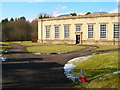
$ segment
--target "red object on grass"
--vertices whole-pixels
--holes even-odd
[[[87,83],[88,82],[85,76],[83,69],[81,69],[81,83]]]

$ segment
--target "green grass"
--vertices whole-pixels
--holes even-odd
[[[87,48],[83,46],[81,46],[69,45],[65,44],[63,45],[49,44],[33,43],[31,42],[33,41],[24,41],[20,42],[11,42],[13,43],[17,43],[23,46],[32,46],[30,47],[25,48],[29,51],[27,52],[38,53],[56,53],[69,52],[76,51]]]
[[[21,41],[23,42],[19,43],[20,44],[23,46],[27,46],[40,45],[44,45],[46,44],[36,43],[32,43],[32,41]]]
[[[113,53],[102,55],[94,55],[91,57],[86,61],[79,62],[75,63],[76,62],[72,63],[76,65],[76,67],[74,69],[73,75],[76,76],[81,76],[80,69],[84,69],[85,74],[88,80],[94,79],[90,83],[86,85],[82,85],[82,87],[87,88],[100,88],[102,87],[107,88],[114,87],[118,87],[118,83],[117,85],[118,82],[116,82],[117,78],[118,78],[117,75],[111,74],[113,75],[108,76],[104,76],[105,80],[103,80],[95,79],[96,78],[97,78],[106,74],[109,73],[117,71],[118,67],[118,52],[113,52]],[[76,87],[81,87],[81,85],[77,85]],[[111,78],[112,77],[114,78]]]
[[[94,45],[100,48],[97,49],[93,51],[101,51],[112,50],[120,48],[118,45]]]
[[[7,42],[1,42],[0,45],[0,52],[5,53],[5,51],[7,51],[12,48],[11,44]]]
[[[118,46],[118,45],[113,46],[115,45],[93,45],[99,47],[99,48],[93,51],[99,51],[112,50],[120,48]],[[17,42],[12,42],[10,43],[15,43],[20,44],[24,46],[33,46],[38,45],[47,46],[45,45],[53,46],[53,44],[46,44],[36,43],[32,43],[32,41],[21,41],[23,42],[19,41],[15,41]]]
[[[75,46],[61,45],[43,45],[39,46],[27,47],[27,49],[29,52],[38,53],[55,53],[68,52],[77,51],[83,49],[87,48],[86,47],[80,46]]]

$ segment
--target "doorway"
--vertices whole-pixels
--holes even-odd
[[[80,35],[76,35],[76,44],[80,43]]]

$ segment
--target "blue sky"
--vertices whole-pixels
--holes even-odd
[[[22,17],[22,16],[26,17],[26,19],[31,21],[32,20],[36,18],[37,18],[40,13],[45,13],[50,14],[54,16],[56,16],[60,14],[67,13],[75,12],[82,15],[83,14],[88,13],[86,12],[90,12],[92,13],[96,11],[101,11],[99,10],[106,11],[111,13],[115,13],[116,12],[118,7],[117,2],[2,2],[2,19],[8,18],[10,19],[11,17],[16,18]]]

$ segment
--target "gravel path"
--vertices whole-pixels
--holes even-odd
[[[3,89],[6,88],[33,88],[48,87],[50,88],[55,87],[60,88],[58,87],[67,88],[72,88],[74,87],[71,80],[70,82],[69,78],[68,80],[64,74],[64,69],[63,71],[64,66],[69,60],[77,57],[89,55],[93,54],[92,50],[94,50],[98,47],[90,46],[85,46],[89,48],[82,50],[78,51],[64,54],[56,55],[58,54],[46,55],[37,55],[30,53],[28,53],[26,49],[22,46],[18,44],[12,44],[13,48],[6,54],[4,55],[7,57],[7,61],[2,63],[2,70],[3,74],[2,75],[3,79],[2,82],[3,80],[2,86],[3,84]]]

